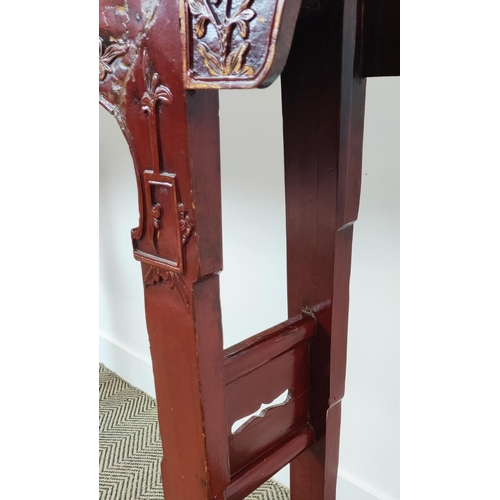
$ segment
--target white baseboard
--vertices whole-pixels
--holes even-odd
[[[337,483],[337,496],[336,500],[385,500],[385,497],[377,496],[369,492],[361,486],[353,483],[348,479],[342,476],[339,470],[339,473]],[[289,466],[286,466],[273,477],[273,479],[288,488],[290,487],[289,472]]]
[[[337,500],[397,500],[400,498],[399,493],[397,496],[389,495],[358,479],[352,476],[342,469],[342,467],[339,467],[337,491],[338,493]]]
[[[155,397],[154,381],[152,367],[150,360],[146,360],[138,354],[133,352],[107,336],[101,332],[99,339],[99,360],[108,368],[116,373],[129,383],[145,392],[150,396]]]
[[[371,493],[364,489],[360,486],[353,483],[344,477],[339,473],[337,483],[337,500],[381,500],[381,497],[375,496]]]

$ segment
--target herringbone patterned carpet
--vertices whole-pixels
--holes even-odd
[[[100,363],[99,370],[100,387],[99,420],[100,441],[99,460],[99,500],[164,500],[160,471],[160,463],[162,455],[160,438],[157,419],[156,400],[126,382]],[[277,483],[271,480],[250,495],[246,500],[289,500],[288,490]]]

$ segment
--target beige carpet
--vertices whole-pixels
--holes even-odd
[[[100,363],[99,370],[99,426],[100,438],[99,461],[99,500],[164,500],[160,471],[160,462],[162,455],[155,399],[126,382]],[[289,491],[271,479],[249,496],[246,500],[289,500]]]

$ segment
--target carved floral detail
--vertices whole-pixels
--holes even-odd
[[[181,231],[182,244],[185,245],[188,241],[194,227],[194,223],[190,217],[187,213],[183,204],[179,202],[178,206],[179,214],[180,232]]]
[[[189,307],[189,303],[187,290],[182,280],[178,274],[171,271],[169,271],[150,266],[144,278],[144,283],[145,287],[153,286],[159,283],[164,283],[172,289],[175,289],[187,307]]]
[[[156,203],[151,209],[153,220],[152,218],[154,228],[153,235],[153,246],[158,254],[158,239],[161,227],[160,220],[162,213],[162,208],[160,203]]]
[[[146,87],[146,91],[143,95],[141,101],[142,109],[146,114],[153,113],[157,102],[160,101],[164,102],[170,106],[173,102],[173,96],[170,90],[167,86],[161,84],[161,81],[158,73],[154,71],[153,67],[147,56],[146,52],[144,52],[144,70]]]
[[[109,73],[112,73],[111,63],[118,57],[125,54],[129,48],[127,46],[121,43],[117,42],[113,39],[111,39],[111,44],[104,49],[103,48],[104,43],[103,39],[99,36],[99,80],[103,81]]]
[[[245,57],[251,44],[247,40],[249,33],[249,21],[255,17],[255,12],[249,8],[253,0],[244,0],[233,16],[229,15],[231,10],[227,3],[232,0],[222,0],[222,5],[219,16],[214,7],[218,5],[220,0],[188,0],[189,9],[195,21],[194,31],[198,39],[204,38],[208,24],[212,24],[216,32],[218,44],[218,51],[214,53],[208,45],[200,41],[198,45],[198,50],[210,75],[215,76],[252,76],[255,72],[251,66],[245,63]],[[243,41],[230,52],[234,30],[237,30]]]
[[[194,224],[182,203],[178,203],[179,223],[182,245],[186,245],[194,228]],[[152,237],[152,243],[157,253],[158,253],[158,240],[161,228],[162,207],[160,203],[156,203],[152,206],[151,211],[153,228]]]

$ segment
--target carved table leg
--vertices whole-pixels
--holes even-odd
[[[100,35],[100,103],[117,118],[132,151],[139,192],[139,226],[132,231],[134,257],[141,262],[145,293],[145,307],[158,406],[159,423],[164,455],[162,470],[165,498],[174,500],[211,500],[224,498],[224,492],[230,481],[225,397],[224,368],[218,273],[222,268],[222,252],[218,102],[217,91],[191,92],[185,90],[183,70],[183,46],[178,24],[179,6],[175,3],[131,0],[121,5],[102,9]],[[167,38],[163,35],[168,18],[178,21]]]
[[[317,442],[291,463],[291,500],[331,500],[335,499],[340,429],[340,405],[344,394],[350,265],[353,223],[356,219],[359,205],[365,86],[364,80],[355,76],[355,44],[358,2],[354,0],[320,2],[303,9],[300,13],[289,58],[282,76],[284,130],[289,316],[299,314],[301,310],[313,309],[318,321],[318,333],[311,346],[310,401],[310,418],[317,435]]]
[[[172,84],[173,102],[163,120],[152,120],[152,150],[158,150],[164,167],[144,173],[146,215],[144,237],[135,241],[135,255],[142,263],[145,288],[145,305],[158,404],[159,420],[164,452],[162,470],[165,498],[203,500],[222,498],[229,481],[226,408],[224,399],[223,352],[219,296],[219,278],[217,272],[221,270],[221,234],[218,111],[217,91],[189,94]],[[167,151],[158,146],[171,144],[174,139],[178,146]],[[156,114],[152,108],[149,119]],[[156,133],[154,127],[161,124]]]
[[[152,129],[153,149],[174,139],[180,146],[167,154],[177,156],[168,168],[169,174],[146,171],[144,178],[146,211],[144,237],[135,241],[135,255],[142,263],[145,291],[145,308],[152,358],[164,455],[162,470],[165,498],[201,500],[220,498],[229,482],[227,424],[224,395],[222,331],[220,313],[218,272],[221,268],[220,182],[218,150],[218,99],[215,91],[190,95],[180,92],[173,92],[172,110],[177,104],[176,119],[166,117],[156,135]],[[168,158],[166,154],[160,157],[167,163]]]
[[[190,95],[180,91],[172,94],[178,107],[176,119],[165,119],[157,134],[152,131],[153,149],[174,139],[180,146],[168,154],[176,156],[167,173],[146,172],[145,182],[146,224],[144,235],[149,231],[150,237],[137,240],[134,245],[136,257],[141,260],[145,287],[145,307],[157,396],[160,428],[163,440],[164,458],[162,465],[165,498],[203,500],[221,498],[229,480],[227,430],[224,394],[222,334],[220,313],[218,272],[221,268],[220,178],[219,171],[218,140],[217,93],[213,91]],[[160,158],[167,162],[167,154]]]

